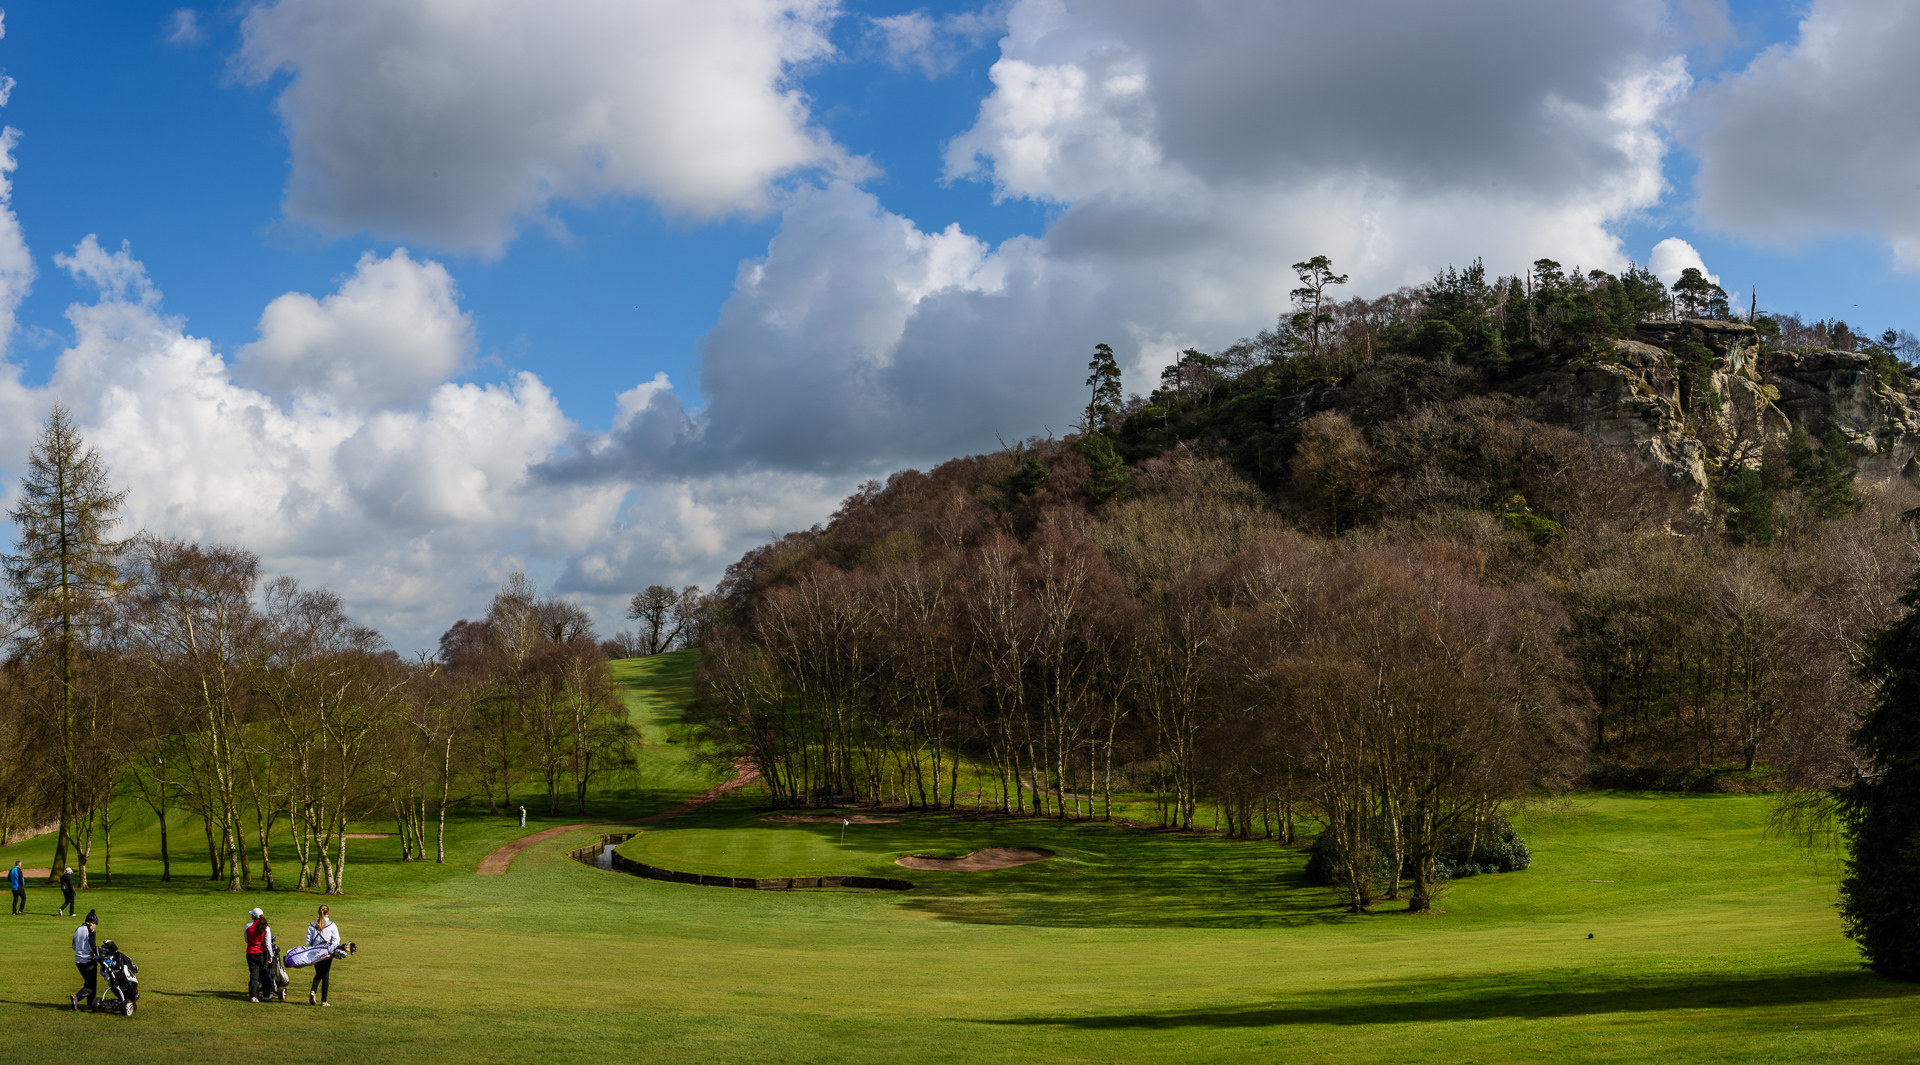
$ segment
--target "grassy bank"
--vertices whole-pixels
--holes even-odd
[[[246,1004],[238,944],[245,908],[265,905],[284,938],[298,934],[316,895],[254,892],[240,898],[191,878],[159,884],[148,835],[130,828],[116,844],[116,886],[83,897],[140,965],[148,996],[133,1020],[65,1012],[76,976],[64,950],[73,922],[49,916],[58,893],[36,888],[33,915],[0,922],[0,1003],[16,1060],[270,1060],[804,1062],[1156,1062],[1896,1061],[1920,1057],[1912,1016],[1920,991],[1863,974],[1832,910],[1832,876],[1764,833],[1764,797],[1595,794],[1532,815],[1521,826],[1536,854],[1530,871],[1458,882],[1432,917],[1340,915],[1334,893],[1301,882],[1301,853],[1268,845],[1038,821],[923,815],[883,826],[815,824],[770,824],[748,790],[697,813],[647,828],[623,849],[655,865],[733,875],[881,874],[914,881],[907,893],[769,893],[665,884],[589,869],[562,856],[593,833],[573,832],[527,851],[504,878],[472,875],[480,856],[523,832],[504,818],[459,818],[448,866],[403,865],[391,840],[361,840],[337,918],[362,953],[336,966],[335,1009]],[[598,797],[596,816],[631,816],[663,808],[714,783],[673,728],[692,663],[673,657],[620,664],[647,741],[641,774]],[[1049,861],[988,874],[906,871],[891,862],[905,851],[957,853],[988,845],[1034,845],[1058,852]],[[10,848],[31,865],[37,843]]]

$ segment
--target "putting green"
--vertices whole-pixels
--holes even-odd
[[[153,828],[131,813],[116,834],[115,885],[82,896],[140,965],[147,996],[134,1019],[67,1014],[64,999],[77,981],[65,949],[73,922],[49,916],[59,893],[34,887],[31,915],[0,922],[0,1002],[8,1057],[24,1061],[348,1061],[973,1062],[1186,1062],[1888,1061],[1920,1059],[1919,989],[1864,974],[1832,908],[1832,874],[1764,833],[1768,803],[1760,797],[1586,795],[1522,821],[1536,860],[1528,872],[1461,881],[1440,901],[1444,916],[1339,916],[1335,893],[1300,883],[1298,850],[1089,825],[931,815],[866,827],[765,823],[751,787],[686,816],[644,828],[623,850],[655,865],[731,875],[904,874],[918,886],[908,893],[780,893],[675,885],[590,869],[563,856],[594,833],[568,833],[522,853],[506,877],[475,876],[479,857],[521,834],[582,819],[573,812],[520,827],[504,818],[458,818],[446,867],[399,863],[396,840],[356,840],[347,898],[328,900],[361,954],[337,965],[334,1010],[291,1004],[246,1004],[238,934],[247,906],[265,906],[284,940],[296,936],[317,895],[255,891],[237,897],[206,884],[204,857],[176,858],[177,884],[159,885]],[[722,779],[668,739],[692,662],[685,655],[620,665],[649,741],[639,782],[608,782],[590,816],[632,816],[664,809]],[[901,871],[892,856],[1018,845],[1056,851],[1052,860],[982,874]],[[6,863],[46,864],[45,840],[0,851]],[[174,845],[197,842],[199,826],[179,823]]]

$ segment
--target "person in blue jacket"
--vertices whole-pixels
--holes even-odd
[[[17,859],[8,873],[8,877],[12,894],[12,914],[17,915],[26,913],[25,875]]]

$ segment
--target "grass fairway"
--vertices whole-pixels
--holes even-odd
[[[1832,882],[1787,845],[1764,838],[1764,798],[1589,795],[1522,824],[1536,857],[1528,872],[1459,882],[1434,917],[1338,916],[1332,893],[1300,884],[1298,851],[1089,826],[931,816],[856,827],[762,822],[750,787],[699,812],[647,828],[623,850],[655,865],[733,875],[876,873],[914,881],[910,893],[769,893],[668,884],[588,869],[562,854],[593,834],[574,832],[530,849],[500,878],[471,873],[482,855],[523,832],[505,819],[462,818],[447,867],[402,865],[390,840],[356,841],[347,897],[332,902],[360,956],[336,965],[335,1009],[292,1004],[246,1004],[238,935],[246,907],[264,905],[284,939],[298,935],[317,896],[290,893],[233,895],[204,886],[205,860],[175,862],[184,882],[159,886],[152,834],[130,821],[117,845],[115,886],[82,896],[140,965],[147,994],[135,1019],[68,1014],[64,998],[77,982],[65,948],[74,922],[50,917],[58,891],[32,890],[33,915],[0,922],[0,1002],[8,1057],[28,1061],[317,1061],[990,1062],[1179,1062],[1920,1061],[1919,990],[1862,973],[1832,909]],[[593,815],[632,816],[664,808],[718,781],[669,735],[692,662],[672,656],[619,665],[648,739],[639,786],[609,788]],[[1047,847],[1057,858],[996,873],[929,873],[892,865],[904,851],[957,853],[992,844]],[[0,852],[44,865],[44,841]],[[526,832],[581,820],[575,815],[531,823]]]

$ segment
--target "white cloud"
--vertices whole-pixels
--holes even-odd
[[[206,340],[186,334],[183,320],[164,314],[159,293],[127,250],[105,254],[91,238],[58,261],[77,278],[101,287],[100,299],[68,308],[74,342],[59,355],[49,386],[33,398],[39,411],[55,397],[70,407],[88,440],[100,449],[118,482],[130,488],[125,512],[131,526],[175,535],[239,543],[262,554],[270,570],[333,583],[367,619],[404,641],[429,637],[449,620],[443,612],[471,602],[464,588],[510,550],[557,560],[586,543],[568,524],[543,525],[544,516],[590,517],[609,525],[619,494],[611,490],[529,491],[527,469],[551,453],[573,428],[543,384],[527,373],[499,385],[440,384],[407,411],[276,402],[271,396],[233,382],[231,369]],[[368,274],[365,268],[319,307],[332,306]]]
[[[1386,20],[1363,5],[1023,1],[1011,7],[990,94],[948,149],[949,176],[1051,206],[1047,232],[990,245],[955,226],[918,225],[845,179],[776,190],[793,176],[855,165],[812,124],[790,72],[828,54],[826,1],[516,5],[494,0],[459,8],[425,0],[282,0],[248,15],[243,68],[254,78],[289,77],[279,99],[295,152],[288,213],[330,229],[371,229],[492,254],[555,201],[642,194],[672,211],[703,215],[781,205],[781,228],[761,259],[741,265],[733,294],[703,345],[697,410],[658,373],[614,398],[612,432],[583,435],[530,374],[495,385],[449,384],[473,348],[451,275],[406,253],[364,258],[335,293],[278,298],[234,368],[172,317],[133,256],[86,242],[62,263],[103,288],[101,300],[72,309],[75,336],[51,383],[133,488],[136,520],[167,532],[236,540],[263,552],[270,567],[333,584],[400,641],[430,637],[517,566],[561,574],[554,585],[606,606],[652,580],[704,580],[760,537],[812,523],[857,479],[1071,423],[1093,343],[1114,343],[1137,389],[1184,345],[1214,349],[1270,323],[1295,282],[1288,263],[1323,252],[1355,277],[1353,293],[1386,290],[1481,254],[1496,272],[1548,255],[1574,266],[1620,267],[1626,258],[1611,228],[1662,196],[1663,118],[1690,81],[1660,4],[1550,5],[1499,0],[1405,7]],[[943,25],[921,15],[879,30],[899,62],[935,74]]]
[[[1887,242],[1902,269],[1920,269],[1920,109],[1920,67],[1912,59],[1920,47],[1920,6],[1884,0],[1812,0],[1794,41],[1764,49],[1745,69],[1698,90],[1685,112],[1688,139],[1700,162],[1695,181],[1700,219],[1725,231],[1768,243],[1792,243],[1827,234],[1859,234]]]
[[[1697,268],[1714,284],[1720,284],[1720,276],[1708,272],[1701,256],[1691,244],[1680,238],[1665,238],[1655,245],[1649,259],[1648,268],[1670,287],[1687,267]]]
[[[124,510],[129,529],[240,545],[261,554],[265,573],[285,573],[338,590],[359,619],[380,629],[403,651],[427,648],[456,617],[474,615],[510,571],[528,570],[598,611],[608,632],[627,596],[647,583],[708,581],[742,552],[772,534],[815,521],[852,487],[851,479],[752,472],[656,479],[641,489],[625,483],[556,484],[536,473],[577,430],[541,380],[525,372],[497,384],[428,383],[417,365],[402,372],[411,400],[353,373],[321,403],[298,389],[289,403],[235,380],[235,367],[164,308],[164,298],[129,247],[107,253],[91,235],[55,261],[99,296],[67,308],[73,334],[44,389],[23,388],[15,365],[0,361],[0,454],[19,462],[53,401],[63,402],[128,494]],[[348,354],[361,342],[400,352],[410,336],[439,351],[434,364],[452,371],[469,331],[444,270],[397,252],[384,259],[365,257],[335,292],[317,299],[288,293],[262,315],[262,339],[247,349],[257,361],[268,347],[295,353],[274,366],[332,381],[325,352]],[[621,416],[669,386],[664,376],[621,396]]]
[[[604,616],[614,616],[635,590],[651,583],[678,585],[715,582],[722,568],[756,545],[822,520],[855,486],[855,480],[757,470],[667,481],[641,491],[614,528],[605,531],[587,548],[572,556],[555,586],[564,591],[601,598],[611,605]]]
[[[192,8],[179,8],[170,13],[166,21],[166,39],[168,43],[180,47],[189,47],[202,43],[205,38],[205,33],[199,21],[198,13]]]
[[[952,13],[936,19],[924,10],[869,19],[870,34],[875,38],[883,61],[896,69],[917,68],[929,78],[937,78],[951,71],[965,55],[1002,30],[1006,24],[1004,4],[973,11]]]
[[[303,293],[287,293],[268,304],[259,321],[260,339],[238,353],[243,375],[277,393],[303,396],[340,407],[418,406],[436,385],[459,373],[472,353],[475,341],[470,316],[460,311],[455,283],[444,267],[434,261],[413,261],[402,248],[383,259],[365,253],[338,292],[319,300]]]
[[[1358,5],[1088,3],[1024,0],[1014,6],[976,123],[948,144],[948,176],[990,182],[998,195],[1058,205],[1048,232],[989,247],[954,227],[930,233],[844,182],[794,196],[764,259],[745,265],[718,323],[704,341],[700,385],[708,405],[690,412],[663,381],[627,401],[613,433],[574,440],[573,454],[546,467],[555,480],[689,475],[744,466],[824,475],[873,473],[995,446],[996,438],[1067,429],[1081,405],[1085,362],[1094,342],[1114,344],[1132,387],[1147,391],[1161,366],[1189,343],[1212,351],[1272,323],[1296,281],[1288,264],[1321,252],[1353,275],[1356,295],[1418,282],[1480,254],[1494,270],[1516,271],[1543,255],[1582,267],[1623,268],[1627,259],[1612,226],[1657,202],[1664,191],[1662,117],[1691,82],[1656,5],[1551,7],[1507,1],[1406,8],[1387,21]]]
[[[547,221],[546,209],[553,201],[589,202],[604,196],[646,196],[670,213],[707,217],[768,209],[775,181],[817,168],[858,175],[865,168],[811,124],[806,98],[787,80],[794,67],[832,55],[826,32],[837,11],[831,0],[556,0],[536,5],[500,0],[450,5],[436,0],[282,0],[251,9],[244,21],[240,69],[256,82],[286,75],[277,103],[294,150],[286,213],[330,232],[367,231],[497,256],[522,223]]]
[[[4,349],[16,326],[15,312],[28,293],[37,273],[12,202],[12,174],[18,165],[15,155],[20,133],[10,125],[0,129],[0,352]],[[11,78],[0,77],[0,105],[4,105],[14,82]]]

